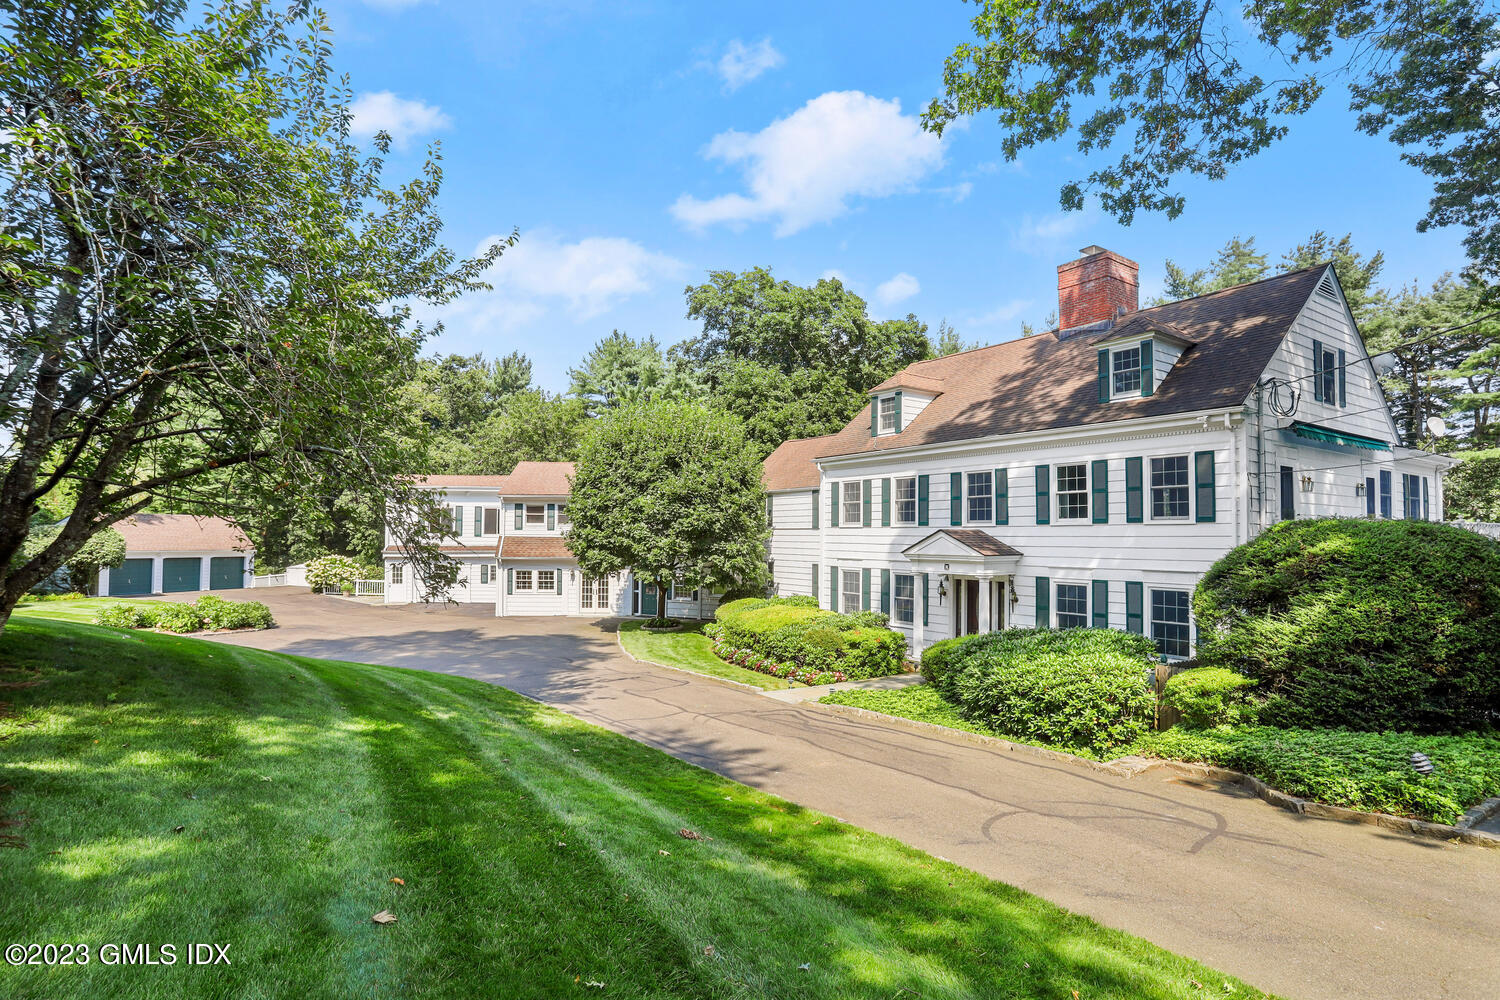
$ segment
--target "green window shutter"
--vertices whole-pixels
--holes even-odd
[[[839,571],[837,566],[831,565],[829,575],[829,610],[837,612],[839,609],[838,603]]]
[[[1041,525],[1050,524],[1050,467],[1046,465],[1040,465],[1035,467],[1035,482],[1036,524]]]
[[[1140,582],[1126,582],[1125,587],[1126,603],[1126,630],[1131,633],[1144,634],[1143,621],[1144,585]]]
[[[514,505],[514,527],[517,532],[523,530],[524,522],[524,505],[518,503]]]
[[[814,562],[811,566],[811,594],[816,602],[819,591],[819,565]]]
[[[1098,402],[1103,403],[1110,402],[1110,352],[1107,348],[1098,350]]]
[[[1092,464],[1091,474],[1092,480],[1092,522],[1098,524],[1107,524],[1109,520],[1108,465],[1107,460],[1094,460]]]
[[[839,527],[840,523],[840,484],[836,482],[830,484],[831,507],[830,508],[830,525],[833,527]]]
[[[1096,580],[1092,582],[1092,627],[1098,629],[1104,629],[1109,627],[1108,616],[1109,586],[1108,581]]]
[[[995,525],[1008,525],[1009,517],[1009,502],[1008,469],[998,467],[994,472],[994,503]]]
[[[819,530],[820,504],[820,491],[814,489],[811,496],[812,505],[811,518],[811,525],[813,530]]]
[[[922,577],[922,609],[921,613],[922,623],[925,628],[928,624],[929,584],[929,574],[923,572]]]
[[[1195,453],[1194,460],[1195,472],[1196,522],[1214,522],[1216,517],[1215,470],[1214,451],[1201,451]]]
[[[514,568],[508,568],[506,572],[506,594],[513,594],[514,590]]]
[[[483,536],[483,506],[474,506],[474,513],[473,535],[478,536]]]
[[[1038,575],[1035,579],[1036,586],[1035,607],[1035,627],[1039,629],[1050,627],[1050,578]]]
[[[547,529],[551,531],[556,529],[556,503],[549,503],[547,506]]]
[[[861,606],[863,610],[867,611],[871,609],[871,571],[868,567],[861,570],[862,602]]]
[[[1430,504],[1429,477],[1423,476],[1421,479],[1421,494],[1422,516],[1422,520],[1430,520]]]
[[[1323,401],[1322,359],[1322,342],[1315,339],[1312,343],[1312,364],[1314,395],[1315,401]]]
[[[872,396],[870,400],[870,437],[876,437],[878,433],[878,398]]]
[[[1153,396],[1154,385],[1153,340],[1147,339],[1140,342],[1141,384],[1141,396]]]
[[[957,526],[962,524],[962,473],[955,472],[950,474],[950,525]]]
[[[929,478],[927,474],[918,475],[917,485],[918,521],[918,526],[927,526],[929,522]]]
[[[555,594],[560,595],[562,594],[562,572],[560,569],[555,572],[554,578],[555,582]],[[665,608],[662,612],[663,616],[665,616]]]
[[[880,609],[882,613],[889,615],[890,611],[891,587],[891,573],[889,569],[881,569],[880,595]]]
[[[1143,472],[1143,459],[1139,457],[1125,458],[1126,523],[1142,523],[1144,519]]]
[[[872,523],[872,480],[867,479],[863,480],[862,493],[862,507],[863,519],[862,523],[864,527],[870,527]]]
[[[887,527],[891,525],[892,478],[886,477],[882,481],[881,525]]]
[[[894,408],[895,432],[900,433],[902,429],[902,391],[898,389],[894,394]]]
[[[1347,407],[1346,380],[1346,350],[1340,349],[1337,353],[1338,374],[1337,381],[1338,403],[1339,407]]]

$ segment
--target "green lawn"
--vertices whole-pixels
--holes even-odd
[[[1198,997],[1226,993],[1225,978],[1198,964],[890,840],[755,791],[496,687],[442,674],[306,659],[151,633],[133,633],[20,616],[0,636],[0,695],[13,704],[0,723],[0,805],[18,849],[0,849],[0,939],[6,942],[228,943],[232,966],[0,968],[0,995],[7,998],[342,997],[1001,998]],[[369,917],[387,908],[399,922],[375,927]],[[1258,995],[1236,982],[1233,996]]]
[[[147,599],[98,597],[61,601],[34,601],[18,605],[14,610],[13,615],[77,622],[93,623],[97,612],[105,607],[115,605],[154,605],[162,602]]]
[[[639,659],[694,672],[733,680],[768,690],[791,687],[787,680],[727,663],[712,652],[712,640],[701,634],[702,624],[686,624],[682,632],[650,633],[643,631],[640,621],[625,621],[620,624],[620,642],[629,653]]]
[[[1332,730],[1291,730],[1258,725],[1197,732],[1176,728],[1148,735],[1119,753],[1216,765],[1247,773],[1288,794],[1328,804],[1449,823],[1455,822],[1466,809],[1500,793],[1500,734],[1430,736],[1396,733],[1383,734]],[[956,706],[927,684],[891,690],[849,690],[832,692],[819,700],[823,703],[841,704],[1019,742],[1027,742],[962,718]],[[1425,778],[1412,769],[1409,757],[1414,750],[1428,755],[1435,771]],[[1089,758],[1088,751],[1062,746],[1047,747]]]

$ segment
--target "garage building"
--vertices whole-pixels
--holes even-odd
[[[254,569],[254,550],[238,526],[224,518],[176,514],[148,514],[142,513],[114,525],[126,542],[126,559],[121,567],[100,569],[99,596],[137,596],[153,594],[248,588]]]

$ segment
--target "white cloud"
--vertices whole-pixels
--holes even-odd
[[[900,272],[876,287],[874,294],[875,299],[880,303],[887,306],[896,304],[917,294],[920,290],[920,284],[915,277],[905,272]]]
[[[1028,253],[1043,255],[1054,255],[1064,242],[1075,241],[1077,234],[1093,225],[1096,220],[1093,211],[1087,210],[1051,213],[1037,218],[1028,214],[1023,217],[1019,226],[1013,231],[1011,241],[1014,247]]]
[[[405,150],[413,138],[450,127],[452,123],[449,117],[440,107],[419,101],[400,98],[390,91],[361,93],[349,108],[352,117],[351,132],[356,136],[368,138],[381,131],[388,133],[397,149]]]
[[[715,69],[724,82],[726,89],[731,92],[752,81],[769,70],[777,68],[784,63],[784,56],[773,47],[769,38],[764,38],[750,46],[738,39],[732,40],[716,64]]]
[[[785,236],[847,213],[851,197],[876,198],[914,189],[916,183],[944,163],[939,139],[921,129],[917,117],[902,115],[899,100],[882,100],[857,91],[827,92],[758,132],[727,131],[715,136],[704,150],[705,157],[741,167],[748,193],[730,193],[704,200],[684,193],[671,207],[672,214],[685,225],[698,230],[718,223],[741,225],[754,221],[775,220],[775,235]]]
[[[969,181],[963,181],[957,184],[933,189],[939,194],[949,197],[955,203],[960,203],[969,197],[973,189],[973,183]]]

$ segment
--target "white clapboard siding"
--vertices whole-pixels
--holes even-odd
[[[772,519],[773,529],[769,551],[772,563],[774,592],[783,595],[811,593],[811,568],[817,562],[820,545],[819,534],[812,529],[814,498],[821,495],[810,489],[779,492],[771,494]]]

